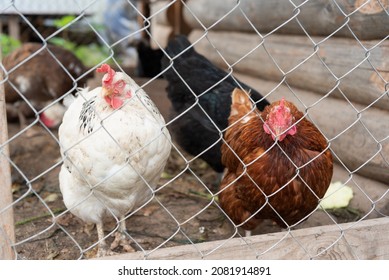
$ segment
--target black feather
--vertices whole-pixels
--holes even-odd
[[[161,59],[163,55],[162,50],[158,49],[152,49],[149,43],[144,40],[141,40],[136,47],[138,54],[139,58],[137,68],[139,77],[146,77],[153,78],[157,76],[159,77],[161,72]]]
[[[94,97],[89,100],[84,102],[80,114],[79,119],[81,122],[80,126],[80,130],[82,130],[88,134],[92,133],[93,131],[93,124],[92,122],[96,115],[95,112],[94,106],[96,99],[96,97]]]
[[[185,36],[179,35],[169,41],[166,51],[171,58],[177,56],[173,61],[173,65],[168,57],[163,56],[161,61],[162,69],[170,67],[164,74],[165,79],[168,81],[167,92],[173,107],[172,117],[176,117],[182,113],[185,113],[172,123],[172,133],[179,145],[195,157],[207,149],[200,157],[204,160],[217,172],[222,172],[224,168],[221,162],[221,141],[222,136],[221,132],[228,126],[228,119],[231,107],[231,94],[234,88],[239,87],[251,92],[251,98],[256,102],[257,108],[261,111],[270,103],[258,92],[247,85],[234,78],[226,72],[212,64],[209,60],[195,51],[188,40]],[[176,71],[181,75],[177,75]]]

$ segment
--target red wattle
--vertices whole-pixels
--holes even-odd
[[[120,98],[116,97],[111,97],[107,96],[106,95],[105,100],[113,109],[117,109],[121,107],[124,102]]]

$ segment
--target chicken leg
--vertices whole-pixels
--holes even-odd
[[[98,247],[97,257],[101,257],[109,255],[113,254],[111,253],[113,252],[109,249],[105,240],[105,236],[104,232],[103,223],[97,223],[96,226],[98,237],[99,242]]]

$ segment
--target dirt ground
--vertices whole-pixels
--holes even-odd
[[[32,129],[16,137],[10,144],[11,159],[15,165],[12,169],[12,188],[15,204],[14,211],[18,259],[68,259],[93,258],[96,254],[97,233],[94,227],[86,224],[76,217],[66,211],[58,185],[58,176],[60,159],[59,148],[56,141],[57,131],[48,131],[36,124]],[[235,229],[219,208],[210,193],[216,191],[216,174],[202,160],[196,160],[190,164],[190,170],[183,172],[186,166],[184,159],[173,149],[164,174],[160,181],[160,187],[153,200],[141,209],[131,214],[126,221],[128,232],[132,239],[132,250],[140,251],[229,238],[238,234],[244,234],[240,229],[237,234]],[[358,220],[365,214],[366,210],[355,208],[348,208],[328,214],[318,210],[304,223],[299,228],[346,222]],[[280,231],[280,228],[269,221],[265,221],[253,234],[260,234]],[[160,99],[150,94],[160,108],[163,115],[167,116],[169,105],[165,97]],[[107,222],[105,231],[108,236],[117,224],[112,219]],[[9,124],[9,137],[19,132],[19,124]],[[147,87],[155,87],[157,93],[164,90],[164,83],[160,82]],[[114,252],[121,253],[126,251],[123,247],[118,246]],[[112,243],[113,235],[107,238],[108,244]],[[187,159],[192,158],[181,150]],[[31,180],[31,184],[25,183]]]

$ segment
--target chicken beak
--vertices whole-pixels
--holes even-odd
[[[284,129],[280,127],[275,127],[274,130],[275,138],[276,140],[280,140],[281,137],[283,132],[284,132]]]
[[[103,85],[102,90],[103,97],[108,97],[112,95],[113,94],[113,90],[110,89],[104,86]]]

